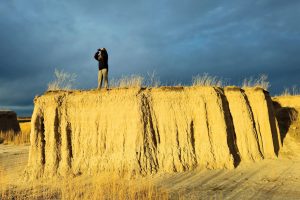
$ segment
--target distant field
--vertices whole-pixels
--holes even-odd
[[[17,119],[19,123],[30,122],[31,121],[31,117],[18,117]]]
[[[15,137],[17,144],[30,143],[30,138],[31,126],[31,122],[29,118],[29,121],[20,122],[19,120],[20,127],[21,131],[21,132],[18,138],[16,138]]]

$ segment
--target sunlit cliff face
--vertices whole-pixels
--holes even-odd
[[[162,172],[173,172],[184,171],[197,168],[233,168],[241,162],[252,162],[267,158],[275,158],[281,145],[270,97],[267,92],[259,88],[242,90],[234,87],[224,89],[213,87],[164,87],[153,89],[143,89],[137,88],[125,89],[114,89],[106,91],[97,91],[49,92],[35,99],[35,108],[32,118],[31,147],[27,172],[39,176],[91,173],[103,171],[113,171],[119,173],[139,174],[144,175]]]

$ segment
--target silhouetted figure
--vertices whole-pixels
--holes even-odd
[[[104,78],[104,86],[107,90],[108,88],[108,56],[107,52],[105,48],[101,48],[95,53],[94,57],[97,61],[98,60],[99,65],[98,66],[99,71],[98,72],[98,89],[101,89],[102,81]]]

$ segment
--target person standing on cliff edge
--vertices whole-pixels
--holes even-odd
[[[98,62],[98,89],[101,89],[101,87],[103,79],[104,79],[104,86],[107,90],[108,88],[108,56],[107,52],[105,48],[99,48],[95,54],[94,57]]]

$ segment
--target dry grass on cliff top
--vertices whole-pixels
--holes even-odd
[[[293,96],[300,95],[300,88],[299,88],[295,85],[295,86],[290,87],[292,88],[285,88],[283,92],[278,96]]]
[[[119,78],[115,78],[109,79],[109,88],[124,88],[147,87],[157,87],[162,86],[158,76],[155,71],[150,73],[148,72],[145,77],[137,74],[128,75],[124,75]],[[48,84],[48,87],[47,91],[67,90],[71,90],[73,88],[77,75],[73,74],[60,70],[55,69],[54,74],[54,80]],[[223,87],[229,84],[219,77],[210,75],[207,73],[203,73],[192,77],[191,86],[210,86]],[[271,86],[268,80],[268,75],[263,74],[255,78],[251,77],[249,78],[245,78],[243,82],[242,87],[260,87],[266,90]],[[166,84],[163,86],[182,86],[182,83],[174,83],[170,85]]]
[[[171,86],[182,86],[182,84],[180,83],[176,83],[169,85],[162,85],[158,78],[157,78],[155,73],[151,73],[153,74],[148,74],[148,77],[145,78],[145,77],[138,75],[123,76],[119,79],[111,79],[110,82],[109,87],[112,88],[122,88],[143,87],[148,87]],[[217,76],[213,76],[208,74],[209,73],[203,73],[202,75],[198,74],[198,75],[192,77],[192,81],[191,86],[207,86],[224,87],[229,85],[230,84],[223,79]],[[271,86],[269,81],[268,80],[268,76],[264,74],[260,74],[257,78],[249,77],[251,78],[245,78],[241,86],[242,88],[257,87],[265,89],[263,90],[268,90],[270,86]]]

